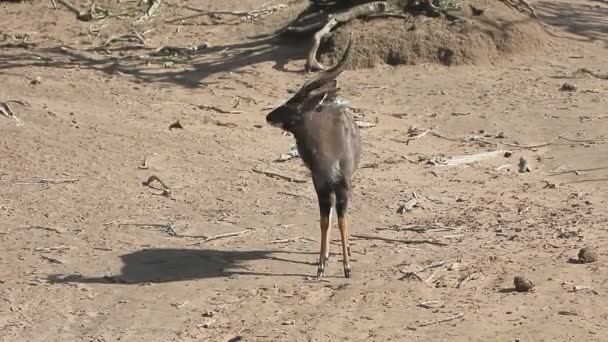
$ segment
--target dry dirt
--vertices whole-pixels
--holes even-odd
[[[308,43],[296,48],[276,44],[263,34],[273,32],[303,8],[302,1],[251,24],[230,18],[197,18],[174,22],[170,20],[192,14],[180,1],[166,1],[154,18],[136,26],[151,47],[211,44],[186,60],[167,57],[135,58],[151,51],[123,49],[137,42],[116,42],[99,49],[109,37],[132,30],[133,18],[114,18],[92,23],[77,22],[70,12],[52,9],[50,1],[0,3],[2,43],[0,50],[0,102],[19,99],[30,106],[9,103],[20,122],[0,115],[0,341],[604,341],[608,328],[607,228],[608,148],[604,139],[608,126],[608,81],[575,72],[580,68],[608,74],[608,6],[605,1],[533,1],[541,18],[555,28],[542,53],[517,54],[486,64],[448,67],[436,64],[347,70],[338,81],[361,119],[377,125],[363,130],[364,151],[351,206],[351,223],[354,279],[344,280],[339,255],[335,255],[323,282],[314,280],[319,236],[316,199],[306,171],[298,158],[281,163],[273,161],[292,147],[293,139],[264,124],[265,112],[285,99],[304,79],[303,69]],[[477,154],[504,149],[513,152],[509,158],[498,152],[473,164],[451,166],[426,164],[430,158]],[[190,6],[205,9],[256,9],[266,1],[191,1]],[[570,261],[584,245],[598,249],[599,261],[583,265]],[[154,174],[170,186],[173,199],[141,184]],[[513,278],[522,275],[536,284],[532,293],[513,292]],[[401,215],[397,210],[415,191],[421,205]],[[98,1],[118,14],[135,2]],[[411,125],[430,133],[406,143]],[[252,170],[276,172],[304,183],[269,177]],[[517,173],[519,157],[528,159],[532,172]],[[424,231],[400,230],[416,224],[443,228]],[[533,150],[504,145],[548,143]],[[207,241],[206,237],[235,232],[240,234]],[[576,86],[576,91],[560,91],[565,81]],[[168,129],[178,119],[184,129]],[[334,240],[332,252],[339,253],[338,240]],[[148,155],[148,169],[139,168]],[[413,270],[422,280],[406,275]]]

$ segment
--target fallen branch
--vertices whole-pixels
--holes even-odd
[[[148,166],[149,160],[149,159],[157,154],[158,153],[153,153],[147,156],[146,156],[142,164],[137,167],[140,169],[149,169],[149,164]]]
[[[239,114],[243,113],[243,111],[237,110],[225,110],[215,106],[211,105],[196,105],[199,109],[206,110],[211,110],[215,111],[219,113],[226,114]]]
[[[581,172],[583,172],[597,171],[601,170],[608,169],[608,166],[604,166],[606,167],[599,167],[595,168],[583,169],[569,170],[557,173],[550,173],[549,176],[554,176],[566,174],[571,173],[575,173],[576,175],[580,175]]]
[[[458,314],[446,318],[429,321],[421,323],[418,327],[423,327],[436,324],[442,323],[454,320],[464,316],[464,313],[458,313]]]
[[[420,233],[431,231],[442,232],[446,231],[461,230],[462,228],[451,227],[447,227],[439,224],[424,225],[420,224],[412,224],[401,227],[381,228],[375,228],[379,231],[383,230],[402,231],[412,231]]]
[[[413,191],[412,196],[409,200],[408,200],[400,204],[397,210],[397,213],[402,215],[413,210],[415,207],[419,206],[419,200],[417,194]]]
[[[429,163],[436,166],[454,166],[470,164],[477,162],[481,160],[499,156],[504,154],[505,151],[501,150],[494,151],[484,152],[469,155],[455,156],[447,158],[440,158],[434,157],[429,159]]]
[[[197,245],[205,243],[211,241],[225,238],[237,236],[245,234],[253,230],[253,229],[250,228],[245,230],[236,232],[225,233],[209,237],[207,237],[201,241],[193,243],[187,244],[190,245]]]
[[[121,41],[125,40],[128,41],[136,40],[144,47],[148,46],[143,35],[136,31],[133,31],[133,32],[125,34],[120,35],[112,36],[103,43],[103,46],[107,46],[113,42],[117,41]]]
[[[158,181],[161,185],[163,189],[161,195],[165,196],[171,199],[175,200],[172,195],[171,190],[168,185],[161,180],[160,180],[157,176],[153,175],[149,177],[147,181],[142,182],[143,185],[151,188],[156,189],[149,184],[154,181]]]
[[[428,129],[427,130],[419,134],[407,139],[406,144],[408,146],[411,141],[419,139],[423,137],[431,131],[432,130]]]
[[[18,179],[14,181],[15,183],[36,184],[57,184],[70,183],[74,183],[79,181],[79,179],[50,179],[36,178],[33,178],[29,179]]]
[[[577,70],[577,72],[584,73],[588,74],[596,78],[604,80],[608,80],[608,74],[599,74],[592,71],[586,68],[581,68]]]
[[[16,116],[12,109],[7,102],[3,103],[0,103],[0,114],[1,114],[8,118],[13,119],[17,122],[17,126],[19,126],[23,125],[23,124],[20,119]]]
[[[107,16],[99,17],[95,17],[93,14],[95,10],[96,6],[94,1],[92,5],[91,4],[91,9],[89,11],[85,11],[78,8],[67,0],[56,0],[54,1],[58,2],[64,6],[76,15],[77,20],[84,21],[89,21],[101,19]]]
[[[392,243],[417,244],[430,244],[440,246],[448,246],[448,244],[443,242],[427,239],[413,240],[395,239],[375,236],[358,234],[353,234],[352,237],[361,239],[372,240],[378,240],[387,242]]]
[[[149,55],[152,56],[162,56],[175,55],[188,56],[201,50],[206,49],[210,46],[209,43],[204,43],[199,45],[190,47],[161,46]]]
[[[191,19],[199,17],[206,16],[212,17],[224,15],[229,16],[234,16],[238,17],[243,21],[253,21],[258,20],[271,14],[288,6],[285,4],[279,4],[259,9],[245,12],[245,11],[207,11],[200,9],[187,6],[184,7],[192,11],[199,12],[198,14],[193,15],[168,21],[168,23],[174,23],[180,21]]]
[[[373,14],[385,13],[389,7],[388,1],[377,1],[355,6],[344,12],[329,16],[329,19],[322,29],[316,32],[314,36],[313,45],[309,53],[307,61],[307,70],[324,70],[327,68],[319,63],[316,56],[321,42],[324,37],[329,34],[332,29],[339,24],[344,24],[356,18]]]
[[[137,22],[141,22],[150,18],[151,18],[158,9],[162,2],[162,0],[148,0],[149,6],[142,17],[139,17],[141,18],[137,20]]]
[[[531,145],[525,145],[521,144],[513,143],[500,142],[500,144],[513,147],[524,149],[534,149],[543,147],[548,146],[554,143],[558,140],[563,140],[575,143],[593,143],[597,141],[597,139],[581,140],[570,139],[565,137],[562,135],[560,135],[544,143],[535,144]]]
[[[20,227],[20,229],[31,229],[48,231],[53,232],[59,234],[65,234],[65,232],[55,228],[48,227],[42,226],[32,225],[30,226]]]
[[[315,240],[310,238],[304,237],[295,237],[293,238],[292,238],[276,240],[268,242],[268,244],[279,244],[293,242],[300,240],[311,241],[315,241]]]
[[[272,178],[276,178],[296,183],[306,183],[307,181],[308,180],[299,179],[292,177],[282,175],[275,172],[262,170],[253,167],[252,171],[256,173],[262,174]]]
[[[121,220],[117,220],[110,222],[104,223],[104,226],[114,225],[119,226],[125,226],[148,227],[157,227],[164,228],[165,232],[171,236],[180,237],[181,235],[177,233],[175,224],[173,221],[169,221],[165,224],[151,223],[132,223],[126,222],[122,223]]]
[[[474,278],[472,277],[476,274],[474,272],[467,274],[465,277],[460,280],[456,286],[456,288],[462,288],[466,282],[467,283],[470,280]]]

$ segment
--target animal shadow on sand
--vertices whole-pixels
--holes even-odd
[[[289,263],[312,265],[315,263],[280,258],[272,255],[278,253],[292,253],[254,250],[244,251],[226,251],[207,249],[184,249],[150,248],[128,253],[120,256],[123,264],[120,274],[90,277],[79,274],[57,274],[49,275],[48,281],[52,283],[104,283],[127,284],[160,283],[244,275],[265,276],[282,276],[305,277],[307,274],[281,273],[269,273],[250,271],[248,263],[258,260],[271,260]]]

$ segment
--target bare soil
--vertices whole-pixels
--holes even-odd
[[[368,20],[355,20],[329,36],[322,52],[328,52],[324,63],[333,64],[341,55],[351,30],[355,39],[359,42],[353,56],[352,69],[375,67],[377,64],[400,65],[412,65],[424,63],[436,63],[451,66],[466,64],[478,65],[495,63],[499,60],[513,54],[521,56],[537,53],[547,47],[549,34],[542,24],[530,16],[528,11],[523,13],[496,0],[483,0],[479,1],[462,1],[459,10],[451,10],[450,13],[457,14],[461,20],[454,21],[443,18],[431,18],[419,15],[404,20],[400,18],[379,18]],[[484,11],[482,15],[474,15],[471,6]]]
[[[337,81],[361,120],[376,125],[363,129],[364,151],[350,207],[354,279],[343,279],[337,229],[333,229],[333,260],[323,281],[314,280],[319,240],[317,203],[308,173],[298,159],[274,162],[294,144],[292,138],[265,124],[265,113],[286,99],[307,76],[302,72],[309,43],[289,47],[265,36],[291,20],[306,3],[301,1],[251,23],[232,17],[202,17],[173,21],[194,14],[178,1],[165,2],[153,18],[134,25],[140,10],[134,2],[105,1],[98,4],[127,16],[80,23],[66,9],[54,10],[50,1],[0,3],[0,102],[25,101],[8,104],[20,121],[0,115],[0,341],[380,341],[604,341],[608,326],[607,226],[608,150],[605,139],[608,129],[608,81],[577,71],[581,68],[608,74],[608,6],[605,1],[531,1],[542,19],[555,28],[541,51],[504,54],[491,62],[452,66],[430,63],[396,67],[377,62],[373,68],[345,71]],[[206,10],[247,10],[260,8],[266,1],[191,1],[186,5]],[[187,55],[152,55],[159,46],[198,46],[209,45]],[[596,263],[577,263],[579,250],[587,245],[599,252]],[[535,283],[532,292],[515,292],[513,278],[520,275]],[[170,198],[153,182],[155,189],[141,184],[154,174],[171,188]],[[397,210],[415,192],[421,205],[401,215]],[[135,30],[145,36],[146,47],[136,39],[104,42]],[[447,165],[463,158],[481,154],[485,157],[469,164]],[[532,172],[517,172],[522,155],[529,163]],[[301,182],[266,176],[261,171],[279,174]],[[565,82],[574,85],[575,91],[559,90]],[[415,140],[407,140],[429,129],[433,130]],[[183,129],[169,129],[178,119]],[[432,228],[416,232],[416,225]]]

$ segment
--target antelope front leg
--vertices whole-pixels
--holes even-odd
[[[331,192],[324,190],[317,190],[318,199],[319,203],[320,215],[320,221],[321,237],[319,259],[318,269],[317,273],[317,277],[323,277],[325,272],[326,265],[329,257],[329,241],[331,206],[332,208],[331,196]]]
[[[349,259],[350,255],[350,248],[348,238],[348,222],[347,218],[348,196],[348,189],[341,189],[340,191],[336,191],[336,208],[338,219],[338,225],[340,232],[342,247],[343,261],[344,275],[347,279],[352,277],[352,270]]]

